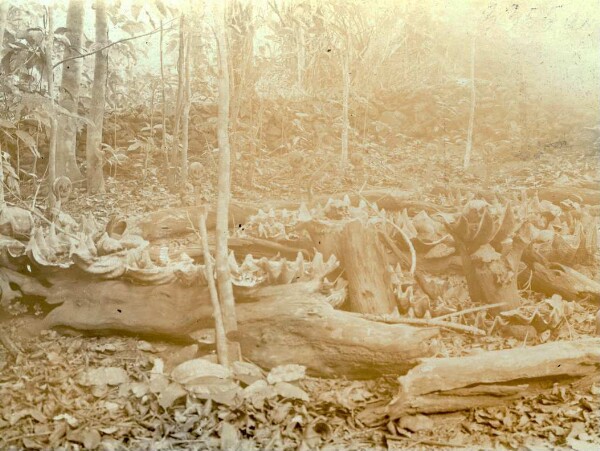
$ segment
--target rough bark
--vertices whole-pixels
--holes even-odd
[[[521,286],[525,286],[531,277],[531,288],[536,291],[550,296],[558,294],[567,300],[586,300],[600,304],[600,283],[591,279],[583,274],[568,266],[557,263],[550,263],[530,249],[525,252],[523,259],[529,268],[519,275]]]
[[[58,118],[58,130],[56,164],[57,176],[66,176],[73,180],[79,180],[83,177],[77,165],[76,156],[77,124],[76,119],[62,115]],[[77,114],[80,88],[82,65],[82,59],[78,58],[65,62],[62,66],[62,83],[59,104],[71,113]],[[84,14],[84,5],[82,0],[70,0],[68,9],[66,26],[68,30],[65,35],[69,40],[70,46],[64,50],[63,60],[82,54],[82,45]]]
[[[552,389],[555,383],[566,385],[578,379],[597,376],[600,369],[600,338],[563,342],[553,342],[536,346],[487,352],[469,356],[448,358],[428,358],[399,378],[400,388],[398,395],[387,406],[368,409],[359,414],[359,419],[368,424],[372,424],[416,413],[437,413],[457,411],[502,404],[527,395],[533,395],[537,392]]]
[[[385,252],[376,230],[356,220],[345,223],[334,222],[328,225],[320,225],[317,233],[313,227],[309,229],[314,245],[327,259],[332,253],[340,259],[344,272],[344,276],[348,281],[350,311],[361,313],[391,313],[395,306],[395,302],[390,275],[387,271]]]
[[[266,369],[289,362],[307,366],[311,374],[331,377],[336,376],[364,378],[387,374],[402,374],[415,365],[417,358],[429,356],[435,351],[433,343],[428,341],[440,334],[438,329],[376,323],[345,312],[334,310],[319,292],[321,283],[315,281],[253,289],[241,289],[236,296],[242,301],[238,305],[238,329],[228,334],[229,338],[240,343],[244,356]],[[95,334],[118,332],[146,337],[159,337],[189,342],[194,331],[214,327],[214,322],[208,287],[195,285],[188,286],[178,283],[155,286],[136,285],[122,280],[101,281],[74,271],[60,270],[49,277],[50,287],[43,287],[32,278],[4,270],[3,275],[28,293],[43,297],[48,304],[60,304],[48,314],[44,321],[45,328],[70,328]]]
[[[384,249],[376,230],[358,220],[343,220],[335,221],[313,221],[307,224],[307,228],[314,246],[326,259],[333,255],[340,259],[344,274],[344,278],[348,280],[349,302],[350,310],[357,313],[376,314],[391,313],[395,306],[395,302],[390,275],[387,270],[387,262]]]
[[[103,158],[101,150],[103,125],[105,106],[105,91],[108,69],[108,54],[105,52],[97,52],[95,58],[94,79],[92,89],[92,99],[89,116],[90,122],[95,125],[88,125],[87,131],[86,150],[87,172],[86,176],[87,180],[87,190],[89,194],[103,193],[105,191],[103,171]],[[96,43],[99,45],[105,45],[108,40],[108,32],[106,6],[104,0],[96,0]]]

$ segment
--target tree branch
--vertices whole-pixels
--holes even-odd
[[[121,39],[117,41],[108,44],[96,50],[83,54],[70,57],[62,60],[54,64],[52,68],[53,70],[60,65],[66,62],[80,58],[84,58],[95,54],[104,50],[114,45],[124,42],[148,36],[154,34],[158,32],[162,29],[164,29],[164,25],[144,34]],[[178,18],[174,18],[166,23],[167,25],[172,22]]]

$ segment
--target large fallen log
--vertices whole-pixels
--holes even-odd
[[[402,374],[415,365],[417,358],[431,355],[434,350],[429,340],[439,334],[438,328],[419,328],[403,325],[378,324],[334,309],[320,292],[320,281],[315,280],[308,282],[248,289],[237,288],[238,331],[230,338],[240,342],[244,356],[263,367],[268,368],[287,363],[305,364],[311,374],[329,377],[367,378],[385,374]],[[98,334],[109,332],[191,341],[190,334],[197,330],[213,327],[212,311],[207,288],[203,286],[186,286],[178,282],[156,286],[136,285],[121,279],[103,281],[64,271],[54,274],[51,287],[47,287],[46,298],[51,303],[62,303],[46,316],[44,323],[47,328],[68,328]]]
[[[591,279],[578,271],[568,266],[559,263],[549,262],[539,254],[529,248],[525,253],[523,259],[528,268],[519,274],[520,284],[522,286],[528,283],[531,277],[531,288],[536,291],[550,296],[557,294],[568,300],[587,300],[595,303],[600,304],[600,283]]]
[[[420,364],[412,369],[405,375],[399,378],[400,388],[398,395],[386,406],[378,406],[365,410],[359,415],[359,419],[367,424],[375,424],[383,421],[417,413],[441,413],[504,404],[518,398],[550,389],[557,383],[566,385],[585,377],[597,375],[600,370],[600,339],[585,339],[571,342],[555,342],[529,347],[486,352],[463,357],[423,359]]]

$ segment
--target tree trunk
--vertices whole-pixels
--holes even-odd
[[[349,62],[348,52],[344,51],[342,64],[343,76],[343,98],[342,103],[343,107],[342,122],[342,135],[341,139],[342,143],[341,156],[341,167],[344,168],[347,166],[349,152],[348,148],[349,122],[349,95],[350,85]]]
[[[0,44],[3,43],[4,32],[5,32],[9,7],[10,7],[9,0],[2,0],[0,3]]]
[[[392,283],[386,265],[385,252],[375,229],[370,228],[359,221],[351,221],[343,230],[341,237],[339,257],[345,271],[344,276],[348,281],[350,307],[351,311],[363,313],[391,313],[396,305],[394,295],[392,291]]]
[[[68,176],[72,181],[79,180],[83,177],[77,165],[76,157],[77,127],[76,119],[62,115],[58,119],[57,151],[56,158],[56,170],[58,176]],[[59,101],[59,105],[73,114],[78,114],[78,107],[82,65],[82,59],[78,58],[67,61],[63,64],[61,92]],[[70,0],[68,9],[66,26],[68,30],[65,35],[69,39],[70,45],[64,52],[63,59],[76,56],[82,53],[82,44],[84,13],[84,5],[82,0]]]
[[[90,108],[90,121],[94,126],[88,125],[87,132],[86,150],[87,172],[87,190],[89,194],[103,193],[105,190],[103,172],[103,158],[101,148],[102,141],[103,123],[105,108],[105,88],[108,70],[108,54],[105,52],[98,52],[95,56],[94,81],[92,88],[92,100]],[[96,0],[96,45],[104,45],[108,40],[108,35],[107,18],[105,0]]]
[[[160,28],[160,41],[159,46],[161,87],[162,109],[161,107],[162,120],[161,151],[165,157],[166,167],[167,185],[171,188],[173,187],[175,182],[174,167],[169,155],[169,151],[167,145],[166,120],[166,85],[164,69],[163,43],[164,37],[163,22],[161,19]]]
[[[8,0],[2,0],[0,3],[0,47],[3,42],[3,39],[6,26],[9,4]],[[2,211],[5,207],[4,184],[4,177],[3,152],[0,146],[0,206]]]
[[[297,43],[297,82],[298,86],[302,91],[303,87],[305,66],[306,66],[306,49],[305,36],[304,25],[299,24],[301,25],[297,25],[297,37],[296,35]]]
[[[189,137],[189,116],[191,100],[190,66],[191,35],[187,32],[185,43],[184,72],[184,93],[183,100],[182,123],[182,134],[181,169],[181,186],[185,188],[188,178],[188,159]]]
[[[344,272],[344,277],[348,282],[348,286],[350,310],[357,313],[376,314],[388,314],[392,312],[395,306],[395,300],[392,290],[392,285],[383,248],[376,230],[358,220],[352,220],[348,222],[344,221],[310,222],[307,228],[315,246],[323,255],[326,260],[332,254],[339,258]]]
[[[180,18],[179,41],[179,49],[177,65],[178,80],[177,91],[177,98],[172,132],[173,140],[173,145],[170,151],[172,167],[169,167],[169,180],[174,180],[175,178],[174,172],[176,171],[179,150],[180,134],[180,126],[185,94],[185,79],[185,64],[186,52],[185,48],[186,44],[185,25],[185,16],[183,13]]]
[[[465,153],[463,163],[463,168],[468,169],[470,162],[472,154],[473,134],[475,111],[476,96],[475,81],[475,38],[473,35],[471,45],[471,100],[469,120],[467,141]]]
[[[526,225],[518,226],[510,204],[506,205],[503,218],[494,218],[487,206],[479,211],[473,208],[468,204],[463,213],[453,224],[447,224],[447,228],[454,239],[455,245],[460,254],[470,296],[472,301],[490,304],[505,303],[501,310],[510,310],[520,306],[521,300],[517,283],[519,266],[523,252],[532,240],[532,229]],[[508,238],[511,244],[506,245]]]
[[[45,44],[45,60],[48,96],[50,100],[50,109],[49,113],[50,123],[49,151],[48,164],[48,202],[49,210],[52,211],[56,200],[54,194],[53,187],[56,176],[57,128],[58,130],[58,122],[56,118],[54,103],[54,86],[52,58],[54,37],[54,29],[53,10],[50,5],[48,8],[48,25],[47,40]]]
[[[229,206],[231,194],[231,154],[229,140],[229,106],[230,101],[228,55],[225,22],[225,7],[224,2],[216,1],[215,6],[216,34],[218,49],[219,70],[218,93],[218,111],[217,134],[219,149],[219,163],[217,205],[216,212],[216,265],[218,292],[223,311],[225,328],[228,333],[237,330],[235,303],[228,261],[228,244],[229,232],[228,228]],[[239,360],[239,350],[229,357],[233,360]]]

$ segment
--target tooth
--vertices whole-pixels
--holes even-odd
[[[278,280],[282,272],[283,265],[283,261],[268,261],[266,270],[268,275],[270,285],[271,284],[275,284]]]
[[[360,199],[358,207],[360,208],[358,209],[364,209],[366,208],[368,204],[367,203],[364,199]]]
[[[304,259],[302,252],[298,252],[296,260],[296,266],[300,277],[302,278],[306,271]]]
[[[283,262],[281,275],[280,276],[280,283],[285,284],[293,283],[292,282],[295,278],[297,273],[297,269],[293,267],[295,266],[284,260]]]
[[[325,270],[325,274],[329,273],[336,269],[339,265],[340,263],[335,256],[335,255],[332,254],[327,261]]]
[[[395,273],[401,277],[403,274],[403,272],[399,263],[398,262],[395,268]]]
[[[349,207],[351,204],[351,202],[348,194],[345,194],[343,198],[343,205]]]
[[[305,203],[303,202],[302,202],[299,208],[298,213],[298,221],[302,222],[306,222],[311,221],[312,217]]]
[[[316,252],[314,258],[313,256],[312,265],[312,272],[315,277],[321,277],[324,273],[324,267],[323,256],[320,252]]]
[[[261,270],[266,271],[267,269],[269,260],[265,257],[262,257],[255,263]]]

